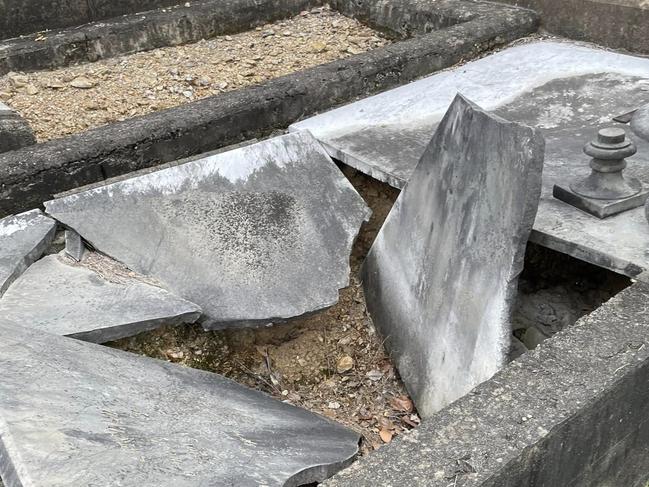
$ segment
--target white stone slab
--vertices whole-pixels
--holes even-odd
[[[160,288],[143,282],[125,273],[118,273],[110,269],[110,259],[89,257],[102,272],[91,270],[62,255],[49,255],[33,264],[14,282],[0,299],[0,316],[17,323],[33,327],[44,332],[68,336],[87,341],[102,343],[134,335],[160,326],[194,322],[200,317],[201,311],[199,307]]]
[[[298,316],[331,306],[338,301],[338,290],[348,285],[350,250],[362,223],[370,214],[369,208],[315,139],[307,131],[266,140],[252,145],[50,201],[45,205],[49,213],[76,231],[95,248],[123,263],[138,273],[155,277],[168,289],[201,307],[205,315],[205,328],[258,325]]]
[[[8,322],[0,317],[0,473],[6,487],[100,487],[295,486],[323,480],[351,461],[357,452],[359,436],[350,430],[307,411],[286,404],[217,375],[43,332]]]
[[[540,197],[544,142],[538,131],[491,116],[459,95],[451,106],[416,168],[412,178],[401,193],[379,233],[363,266],[363,284],[368,307],[374,323],[380,332],[421,415],[430,416],[494,375],[506,361],[511,333],[510,317],[517,289],[517,278],[522,269],[526,246]]]
[[[41,256],[43,252],[51,242],[54,236],[57,226],[55,221],[47,217],[39,210],[34,210],[0,220],[0,296],[4,293],[11,283],[23,273],[28,266]]]
[[[613,117],[632,110],[649,101],[649,59],[625,55],[567,42],[536,42],[507,49],[484,58],[317,116],[293,125],[290,130],[308,129],[320,140],[331,155],[360,170],[396,187],[402,187],[409,178],[436,126],[456,93],[460,92],[486,109],[493,110],[504,117],[540,128],[546,138],[546,158],[542,199],[532,237],[534,241],[574,256],[631,276],[649,268],[649,229],[641,207],[600,221],[551,197],[553,184],[588,172],[588,159],[581,151],[581,147],[596,135],[597,129],[612,124]],[[630,161],[627,173],[649,183],[649,144],[634,136],[639,152]]]

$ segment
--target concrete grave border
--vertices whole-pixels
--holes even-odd
[[[347,15],[357,15],[372,26],[403,33],[420,35],[372,51],[272,80],[257,86],[213,96],[182,106],[112,124],[69,137],[48,142],[0,155],[0,216],[35,207],[56,194],[76,187],[232,144],[250,138],[266,136],[276,129],[282,129],[299,119],[350,101],[358,97],[376,93],[450,66],[535,31],[538,26],[537,14],[524,9],[466,0],[444,1],[432,7],[422,0],[410,0],[405,4],[394,0],[358,5],[352,0],[339,0],[333,5]]]
[[[347,486],[380,486],[481,487],[560,486],[572,487],[615,486],[644,487],[649,479],[649,404],[647,397],[649,378],[649,285],[638,282],[620,293],[592,313],[510,364],[492,378],[426,421],[417,429],[359,461],[323,484],[328,487]]]

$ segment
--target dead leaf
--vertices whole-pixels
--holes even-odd
[[[400,396],[398,397],[394,397],[390,399],[390,404],[392,408],[398,411],[409,413],[413,411],[414,407],[412,401],[406,396]]]
[[[384,443],[389,443],[392,441],[393,435],[390,431],[384,429],[380,430],[379,435],[381,439]]]
[[[342,374],[351,370],[354,368],[354,361],[351,356],[345,355],[338,360],[336,368],[338,373]]]

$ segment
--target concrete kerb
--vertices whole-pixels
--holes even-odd
[[[609,47],[638,53],[649,54],[649,8],[641,6],[641,0],[496,0],[501,2],[535,10],[540,14],[542,21],[542,27],[552,33],[573,39],[597,43]]]
[[[282,129],[299,119],[367,95],[393,87],[450,66],[535,31],[538,25],[538,17],[532,11],[477,2],[461,2],[443,3],[445,10],[455,6],[458,16],[474,12],[468,21],[345,59],[322,65],[245,89],[217,95],[186,105],[94,129],[71,137],[55,140],[25,149],[9,152],[0,156],[0,216],[37,206],[57,193],[151,166],[204,152],[252,138],[265,136],[276,129]],[[424,30],[421,24],[411,28]],[[380,19],[376,11],[371,18]]]
[[[412,485],[472,487],[516,487],[525,485],[548,486],[617,486],[644,487],[649,476],[649,404],[646,399],[649,376],[649,285],[637,282],[578,322],[513,362],[491,379],[426,421],[417,429],[359,461],[327,482],[326,486],[393,486]]]

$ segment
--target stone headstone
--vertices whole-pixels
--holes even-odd
[[[9,288],[0,300],[0,316],[17,323],[23,323],[44,332],[69,336],[91,342],[102,343],[134,335],[160,326],[195,322],[201,314],[199,307],[160,288],[141,281],[125,273],[120,274],[110,269],[109,259],[99,259],[96,270],[73,264],[71,259],[61,256],[51,255],[43,258],[27,269]]]
[[[32,328],[8,322],[0,317],[0,473],[6,487],[95,486],[269,486],[300,485],[323,480],[351,461],[357,452],[359,437],[356,433],[316,415],[246,388],[220,376],[68,338],[48,334]]]
[[[627,211],[602,221],[552,197],[553,186],[589,173],[589,157],[582,152],[584,144],[595,138],[600,128],[616,124],[613,120],[646,104],[649,85],[649,59],[625,55],[570,42],[542,41],[512,47],[483,58],[297,123],[290,130],[310,130],[332,156],[376,178],[400,188],[409,180],[435,129],[455,95],[459,92],[481,106],[507,119],[540,129],[546,140],[545,163],[542,195],[531,241],[623,274],[634,276],[649,269],[649,255],[646,251],[649,231],[642,208]],[[624,174],[649,184],[649,142],[633,136],[639,152],[629,160]],[[632,125],[639,125],[640,115]]]
[[[338,302],[338,290],[348,284],[351,247],[362,223],[371,213],[365,203],[315,139],[309,133],[301,132],[271,139],[249,146],[51,201],[45,204],[49,213],[76,231],[95,248],[124,263],[136,272],[154,277],[175,293],[201,306],[205,315],[205,328],[257,325],[298,316],[328,307]]]
[[[408,183],[398,198],[363,265],[363,283],[369,311],[377,328],[384,337],[402,378],[413,397],[420,414],[429,416],[468,392],[476,385],[490,378],[504,363],[509,350],[510,312],[516,293],[517,277],[522,269],[526,244],[532,227],[540,195],[544,139],[532,129],[492,116],[458,95],[446,114]]]
[[[11,283],[30,265],[39,258],[51,242],[56,231],[56,222],[52,219],[47,217],[39,210],[34,210],[0,220],[0,296],[4,293]]]

